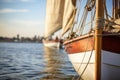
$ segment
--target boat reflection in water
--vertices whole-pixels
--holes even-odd
[[[45,53],[44,54],[45,64],[46,62],[45,68],[43,72],[46,73],[46,77],[45,75],[41,80],[49,80],[47,79],[52,80],[62,80],[71,79],[76,72],[74,70],[70,62],[69,63],[67,56],[66,58],[67,53],[66,55],[63,50],[59,50],[54,48],[55,49],[52,48],[44,47]]]

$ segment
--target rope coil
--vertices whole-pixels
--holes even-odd
[[[97,18],[95,24],[95,29],[99,29],[103,28],[105,23],[105,19],[101,18]]]

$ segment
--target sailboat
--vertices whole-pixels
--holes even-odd
[[[64,15],[68,13],[69,12],[65,13],[68,9],[72,10],[69,13],[70,18],[67,18],[63,17],[63,22],[65,19],[67,23],[71,23],[70,24],[69,26],[63,25],[63,35],[67,32],[68,32],[68,36],[64,42],[64,46],[66,51],[68,54],[70,60],[73,65],[73,66],[80,76],[79,79],[84,80],[120,80],[120,0],[63,0],[65,1],[64,8]],[[88,30],[89,28],[89,32]]]
[[[59,50],[60,46],[60,41],[59,40],[51,39],[44,39],[42,40],[45,47],[54,48],[58,48]]]
[[[61,46],[62,42],[62,40],[58,38],[59,36],[54,39],[52,38],[56,32],[60,30],[62,27],[62,16],[61,18],[62,14],[62,8],[63,10],[62,6],[63,8],[62,3],[62,1],[60,0],[47,0],[46,3],[46,19],[45,23],[46,21],[45,26],[45,32],[44,36],[43,41],[44,46],[54,48],[59,48]]]

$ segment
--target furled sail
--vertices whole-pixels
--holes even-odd
[[[63,14],[64,10],[64,1],[66,0],[47,0],[46,9],[46,21],[45,25],[46,23],[45,28],[45,33],[44,37],[48,37],[54,34],[54,32],[55,32],[61,29],[62,27]]]
[[[63,23],[62,27],[63,25],[62,30],[62,35],[63,35],[73,26],[74,20],[76,13],[76,1],[78,0],[63,0],[65,1],[64,8],[63,22]]]

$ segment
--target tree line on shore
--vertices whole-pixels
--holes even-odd
[[[28,37],[20,37],[18,34],[16,37],[12,37],[12,38],[0,36],[0,42],[40,42],[41,44],[43,37],[41,36],[36,36],[36,35],[33,37],[32,38]]]

